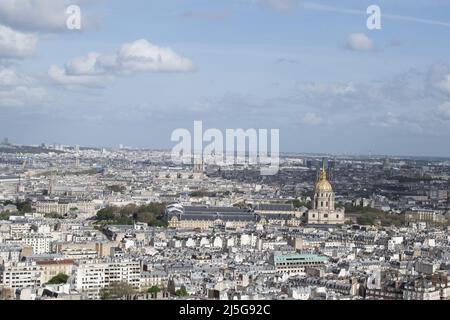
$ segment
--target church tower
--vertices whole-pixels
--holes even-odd
[[[335,204],[334,193],[331,185],[327,179],[327,172],[325,168],[325,161],[323,164],[318,181],[316,182],[315,189],[313,208],[320,211],[333,211],[335,208]]]
[[[313,208],[308,211],[307,218],[309,224],[343,224],[345,220],[345,214],[344,209],[335,209],[335,195],[332,186],[328,180],[327,173],[325,166],[325,162],[324,160],[321,168],[319,177],[315,185],[314,195],[313,200]]]

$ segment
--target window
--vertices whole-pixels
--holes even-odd
[[[324,214],[324,218],[328,218],[328,214]]]

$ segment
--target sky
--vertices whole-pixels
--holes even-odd
[[[202,120],[204,129],[280,129],[280,151],[346,154],[373,154],[425,156],[450,156],[450,2],[446,0],[311,0],[161,0],[0,0],[0,136],[18,144],[59,143],[69,145],[116,147],[120,144],[141,148],[169,149],[175,145],[170,138],[174,129],[185,128],[193,132],[193,121]],[[366,7],[374,4],[381,8],[381,29],[368,30]],[[67,8],[76,4],[81,10],[81,30],[72,30],[67,27]]]

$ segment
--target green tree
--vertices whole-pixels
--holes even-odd
[[[150,293],[155,293],[155,294],[161,291],[161,289],[157,286],[151,286],[153,287],[149,288],[147,292]]]
[[[133,221],[141,222],[146,223],[153,226],[161,226],[166,227],[168,224],[166,220],[165,211],[165,204],[161,203],[150,203],[150,204],[139,206],[132,204],[120,208],[116,207],[109,207],[102,209],[98,211],[96,216],[98,221],[108,221],[111,223],[117,224],[128,225],[133,224]]]
[[[52,213],[47,213],[43,215],[47,218],[58,219],[64,219],[62,218],[64,217],[59,214],[55,212],[50,212]]]
[[[32,211],[32,209],[31,200],[28,199],[24,201],[18,201],[16,204],[17,208],[20,213],[31,213]]]
[[[97,219],[100,220],[111,220],[115,217],[113,208],[109,207],[108,208],[104,208],[98,211],[96,215]]]
[[[63,273],[60,273],[58,274],[49,280],[48,284],[63,284],[67,283],[69,276]]]
[[[8,211],[3,211],[5,212],[1,212],[0,215],[0,220],[9,220],[9,219],[12,214],[13,213],[11,213]]]
[[[185,297],[189,295],[184,287],[181,287],[181,288],[175,291],[175,295],[179,297]]]
[[[100,292],[100,296],[102,300],[117,300],[125,298],[136,293],[136,289],[131,285],[125,282],[113,282],[107,287],[101,289]]]
[[[126,189],[124,186],[116,185],[112,185],[107,187],[108,189],[109,190],[113,192],[119,193],[123,193]]]

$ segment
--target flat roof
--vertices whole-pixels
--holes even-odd
[[[281,262],[303,262],[301,261],[308,262],[324,262],[328,261],[328,258],[324,256],[316,255],[318,254],[306,253],[291,253],[287,254],[279,253],[275,253],[274,256],[274,261],[278,263]]]

